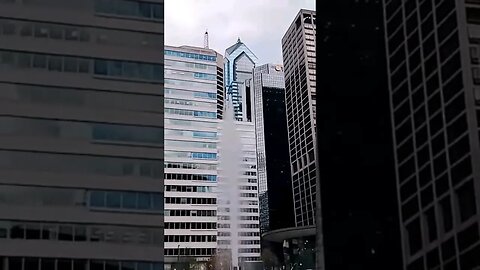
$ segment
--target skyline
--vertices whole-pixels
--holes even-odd
[[[182,1],[165,1],[165,10],[169,10],[165,14],[165,44],[171,46],[179,46],[186,45],[203,47],[204,33],[208,29],[209,37],[209,47],[224,56],[226,48],[234,44],[239,37],[256,55],[259,59],[259,64],[271,63],[276,64],[283,64],[281,48],[281,39],[300,9],[306,9],[315,10],[315,0],[262,0],[243,3],[239,0],[234,0],[226,2],[215,0],[206,0],[201,2],[193,0],[184,0]],[[229,11],[235,10],[234,15]],[[220,4],[223,8],[219,9]]]

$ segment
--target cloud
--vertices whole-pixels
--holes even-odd
[[[165,44],[173,46],[189,45],[203,47],[204,31],[208,29],[210,47],[223,55],[226,48],[234,44],[239,37],[259,58],[261,63],[282,63],[281,46],[281,39],[289,26],[300,9],[315,9],[315,0],[165,0]]]

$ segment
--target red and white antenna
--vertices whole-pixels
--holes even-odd
[[[209,42],[208,33],[208,29],[207,29],[204,35],[204,47],[205,49],[209,49]]]

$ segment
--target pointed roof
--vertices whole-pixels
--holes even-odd
[[[239,37],[237,41],[234,45],[233,45],[226,49],[226,51],[229,55],[230,54],[243,44],[240,39]]]

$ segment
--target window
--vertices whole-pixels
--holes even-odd
[[[426,227],[428,232],[428,241],[431,242],[435,241],[437,238],[437,227],[435,211],[434,207],[432,207],[426,211],[425,214]]]
[[[458,208],[460,215],[460,221],[463,222],[467,220],[471,217],[475,215],[477,211],[476,206],[475,189],[472,180],[471,180],[466,183],[456,190],[456,197]]]
[[[409,249],[409,255],[413,255],[417,252],[422,248],[422,238],[420,222],[418,218],[417,218],[406,226],[408,241],[407,241]]]
[[[57,56],[49,56],[48,59],[48,70],[53,71],[62,71],[62,58]]]
[[[449,195],[440,201],[440,205],[443,229],[444,233],[448,233],[453,227],[453,216],[451,204]]]
[[[101,13],[107,14],[124,16],[135,17],[142,19],[155,20],[161,20],[164,18],[163,13],[163,4],[148,2],[139,1],[123,0],[95,0],[95,8],[96,12]]]
[[[478,224],[474,223],[460,232],[458,234],[458,245],[460,250],[464,250],[466,249],[477,242],[480,238]]]

